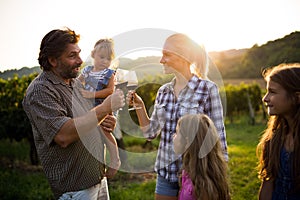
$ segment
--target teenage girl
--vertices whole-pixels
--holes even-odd
[[[266,105],[269,117],[268,126],[263,135],[257,148],[257,152],[259,156],[259,175],[262,180],[261,187],[259,193],[259,199],[264,200],[281,200],[285,199],[292,200],[300,199],[300,143],[300,64],[282,64],[280,65],[268,70],[264,72],[264,77],[267,83],[267,92],[263,98],[263,101]]]

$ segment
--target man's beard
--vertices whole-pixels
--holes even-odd
[[[62,78],[67,79],[76,78],[78,75],[79,71],[73,69],[79,68],[81,66],[79,65],[73,65],[75,66],[67,65],[65,64],[60,61],[59,62],[59,73]]]

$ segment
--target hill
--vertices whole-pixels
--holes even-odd
[[[11,70],[7,70],[3,72],[0,72],[0,78],[5,79],[6,79],[6,80],[15,76],[15,75],[19,77],[26,76],[28,75],[37,72],[35,73],[40,73],[41,71],[40,67],[38,66],[36,66],[31,68],[27,67],[24,67],[18,70],[16,69]]]
[[[223,78],[260,78],[262,70],[267,67],[275,66],[282,63],[291,63],[300,62],[300,32],[296,31],[279,39],[272,41],[267,42],[267,43],[260,46],[256,44],[250,49],[232,50],[211,53],[210,55],[215,63],[218,67],[221,73]]]
[[[154,56],[150,56],[148,57],[141,57],[136,59],[124,58],[120,58],[119,63],[119,68],[129,70],[134,70],[136,71],[138,76],[142,77],[147,76],[162,74],[162,68],[160,62],[159,64],[160,57]],[[16,69],[11,70],[7,70],[3,72],[0,72],[0,78],[5,79],[11,78],[15,76],[16,75],[20,77],[24,75],[28,75],[32,73],[40,73],[41,71],[40,67],[38,66],[32,68],[26,67],[24,67],[18,70]],[[90,63],[85,63],[88,64]]]
[[[287,63],[300,62],[300,33],[298,30],[287,35],[282,38],[267,42],[267,43],[260,46],[256,44],[249,49],[233,49],[217,52],[208,52],[212,62],[217,66],[219,71],[224,79],[235,78],[261,78],[261,72],[264,68],[277,65],[283,63]],[[162,68],[159,62],[160,57],[154,56],[149,56],[147,57],[141,57],[136,59],[124,58],[120,58],[120,62],[119,67],[123,69],[132,69],[136,70],[139,76],[156,75],[162,73]],[[0,78],[6,79],[16,74],[20,76],[27,75],[34,72],[40,72],[40,67],[35,67],[31,68],[25,67],[18,70],[8,70],[0,73]],[[211,73],[215,73],[213,70]]]

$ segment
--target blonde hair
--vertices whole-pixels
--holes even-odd
[[[94,49],[93,49],[91,54],[94,59],[94,54],[97,50],[101,49],[105,49],[107,51],[107,55],[110,55],[111,60],[113,60],[115,58],[114,47],[114,43],[113,39],[109,38],[104,38],[106,39],[101,39],[96,42],[94,46]]]
[[[181,33],[177,33],[172,35],[167,38],[166,42],[171,42],[174,48],[172,51],[180,56],[186,60],[190,63],[191,72],[204,79],[207,79],[208,69],[209,59],[204,47],[198,44],[191,39],[186,35]]]
[[[198,199],[203,199],[206,195],[208,199],[221,200],[226,200],[230,199],[229,187],[227,175],[227,164],[223,155],[219,136],[212,120],[206,114],[188,114],[179,119],[177,133],[182,135],[182,138],[185,138],[182,143],[186,145],[186,149],[182,156],[183,160],[182,169],[186,171],[193,182],[195,195]],[[200,152],[203,147],[204,151]]]

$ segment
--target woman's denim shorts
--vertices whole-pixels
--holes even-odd
[[[156,184],[155,193],[160,195],[169,196],[177,196],[179,191],[179,186],[178,182],[169,182],[161,176],[157,175]]]

